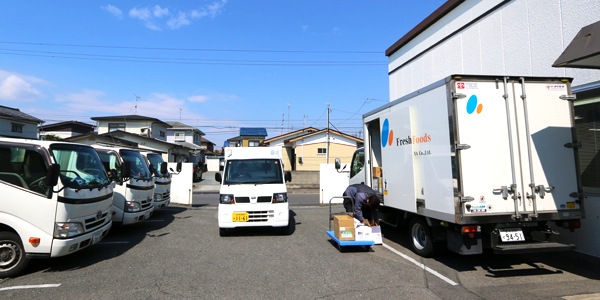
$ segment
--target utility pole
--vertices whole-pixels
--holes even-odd
[[[285,114],[282,114],[282,121],[281,130],[281,134],[283,134],[284,122],[285,118]]]
[[[329,117],[330,109],[330,103],[327,103],[327,122],[326,141],[326,164],[330,163],[329,162],[329,150],[330,136],[329,131],[330,115]]]
[[[306,117],[308,116],[304,115],[303,120],[304,120],[303,124],[303,128],[306,128]]]
[[[288,105],[288,132],[292,131],[290,129],[290,110],[291,106],[288,102],[287,107]]]
[[[180,123],[182,120],[181,115],[182,109],[183,108],[179,108],[180,110]]]

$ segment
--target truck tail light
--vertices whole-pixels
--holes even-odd
[[[568,222],[568,227],[571,232],[574,232],[575,229],[581,227],[581,221],[579,220],[572,220]]]
[[[461,228],[461,232],[464,234],[468,234],[472,239],[475,235],[475,233],[477,233],[481,232],[481,227],[479,226],[464,226]]]

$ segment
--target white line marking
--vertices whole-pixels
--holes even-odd
[[[110,241],[105,242],[100,242],[97,244],[127,244],[130,242],[128,241]]]
[[[416,265],[421,268],[434,275],[450,284],[454,286],[458,285],[457,283],[446,277],[434,270],[428,267],[423,264],[418,262],[412,258],[400,252],[385,244],[382,244],[384,247]]]
[[[18,286],[14,286],[10,287],[0,288],[0,291],[12,290],[21,289],[29,289],[44,288],[57,287],[61,285],[62,284],[44,284],[40,285],[34,285]]]

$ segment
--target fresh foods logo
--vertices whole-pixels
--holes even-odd
[[[387,145],[391,146],[392,145],[393,137],[393,130],[389,130],[389,122],[387,118],[383,121],[383,126],[381,132],[381,137],[382,147],[386,147]]]
[[[468,99],[466,109],[468,114],[471,114],[476,111],[478,115],[479,114],[482,112],[483,106],[483,105],[479,103],[476,95],[473,95]]]
[[[403,139],[399,138],[396,138],[395,141],[396,146],[400,146],[413,144],[417,144],[431,142],[432,137],[426,133],[422,136],[409,136]],[[393,130],[389,130],[389,122],[387,118],[386,118],[383,123],[381,134],[382,147],[392,146],[394,139]]]

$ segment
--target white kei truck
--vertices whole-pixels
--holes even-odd
[[[170,197],[171,183],[172,177],[167,168],[167,163],[162,159],[162,155],[154,152],[140,151],[149,168],[153,176],[153,180],[155,185],[154,192],[154,209],[157,210],[166,207],[170,204]]]
[[[136,223],[150,218],[154,210],[154,186],[153,178],[146,162],[139,151],[127,148],[94,146],[100,158],[105,169],[111,177],[115,178],[116,184],[114,189],[112,221],[121,225],[127,225]]]
[[[23,271],[31,259],[38,258],[60,257],[73,253],[97,243],[108,233],[112,225],[111,216],[111,209],[113,194],[113,186],[104,169],[96,152],[90,146],[63,142],[5,138],[0,138],[0,217],[0,278],[13,277]]]
[[[227,235],[228,230],[239,227],[253,227],[262,226],[279,227],[282,234],[290,234],[291,229],[289,215],[289,210],[286,183],[292,180],[291,172],[284,172],[282,162],[282,147],[224,147],[225,165],[223,173],[215,173],[215,180],[221,183],[220,192],[220,201],[218,207],[218,220],[219,232],[221,236]]]
[[[364,149],[356,150],[350,168],[350,184],[365,183],[382,195],[382,222],[390,224],[408,224],[412,248],[415,253],[427,257],[442,247],[463,255],[480,254],[484,248],[500,254],[572,250],[575,246],[554,242],[553,238],[557,233],[550,225],[572,230],[579,227],[584,216],[584,197],[579,178],[578,149],[582,145],[576,140],[570,78],[452,75],[363,115],[364,131]]]

